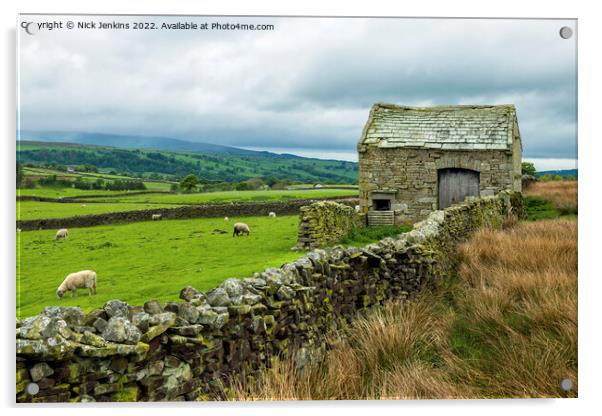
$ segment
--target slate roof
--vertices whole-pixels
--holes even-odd
[[[373,145],[383,148],[394,148],[413,147],[456,150],[512,150],[514,124],[516,121],[516,110],[514,105],[484,105],[480,106],[472,105],[424,107],[411,107],[379,103],[373,106],[359,142],[359,148],[363,145]]]

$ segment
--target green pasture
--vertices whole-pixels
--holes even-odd
[[[287,188],[292,189],[301,188],[301,189],[305,188],[324,189],[341,189],[339,188],[353,189],[357,190],[358,189],[358,185],[348,184],[333,184],[335,185],[328,184],[324,185],[323,184],[321,188],[314,188],[314,184],[292,184],[287,187]]]
[[[73,188],[51,187],[41,187],[43,188],[23,189],[17,189],[15,193],[19,196],[34,196],[55,198],[64,197],[76,197],[82,196],[82,197],[102,195],[110,196],[114,194],[121,194],[129,192],[141,192],[139,191],[121,191],[99,190],[84,190]]]
[[[94,182],[100,179],[110,182],[117,180],[141,180],[137,178],[101,172],[66,172],[47,168],[37,167],[24,167],[23,170],[25,177],[48,177],[54,175],[60,179],[76,180],[79,176],[84,182]],[[122,193],[125,191],[84,190],[75,188],[53,187],[45,187],[30,189],[21,189],[17,190],[23,195],[50,196],[55,197],[64,196],[62,197],[86,194],[91,195],[99,194]],[[170,191],[171,184],[170,182],[150,180],[142,180],[149,191]]]
[[[227,222],[221,219],[170,220],[70,229],[68,238],[63,241],[54,241],[55,230],[43,230],[17,233],[17,317],[21,318],[39,313],[44,307],[52,305],[75,306],[88,310],[101,306],[110,299],[120,299],[134,305],[141,305],[150,298],[162,301],[177,300],[181,289],[189,284],[203,291],[212,288],[228,277],[246,277],[270,267],[278,267],[303,255],[290,249],[296,244],[298,216],[232,218]],[[56,298],[56,289],[67,274],[86,269],[96,270],[98,277],[97,296],[90,296],[82,289],[76,298],[68,294],[60,301]],[[232,226],[237,221],[244,221],[251,229],[250,236],[232,237]]]
[[[177,193],[131,195],[102,198],[98,199],[107,202],[130,202],[156,204],[157,203],[180,204],[184,205],[210,203],[245,202],[255,202],[282,201],[298,199],[318,199],[330,197],[345,196],[351,196],[359,194],[357,189],[312,189],[308,190],[273,190],[251,191],[227,191],[185,194],[185,193],[175,194]]]
[[[156,204],[134,203],[94,203],[92,202],[83,204],[77,203],[45,202],[33,201],[16,201],[17,211],[17,220],[24,220],[48,218],[64,218],[68,217],[118,212],[140,210],[156,208],[174,207],[174,204]]]

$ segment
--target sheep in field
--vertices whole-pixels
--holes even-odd
[[[245,234],[248,235],[250,234],[250,229],[248,225],[244,223],[235,223],[234,226],[233,237],[236,236]]]
[[[152,218],[153,222],[155,220],[161,220],[162,218],[162,214],[153,214],[151,218]]]
[[[68,237],[68,230],[64,228],[58,230],[55,236],[55,240],[59,240],[64,239]]]
[[[228,216],[224,217],[224,221],[228,221],[230,219],[227,217]]]
[[[67,275],[67,276],[58,288],[56,293],[59,301],[67,291],[71,291],[72,297],[77,295],[77,288],[87,288],[90,296],[96,293],[96,284],[97,276],[95,272],[90,270],[84,270]]]
[[[274,218],[276,217],[276,213],[274,212],[269,212],[269,217]]]

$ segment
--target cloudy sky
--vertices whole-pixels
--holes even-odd
[[[575,21],[547,20],[381,19],[188,17],[22,16],[23,21],[36,23],[62,21],[64,28],[32,30],[32,36],[19,29],[19,123],[22,130],[73,131],[160,136],[311,156],[356,160],[355,146],[373,102],[387,102],[406,105],[473,104],[516,104],[523,143],[523,159],[535,160],[540,170],[576,166],[576,35],[566,41],[559,36],[560,26],[575,28]],[[263,24],[275,25],[271,31],[213,30],[132,30],[133,22],[173,23],[177,22]],[[130,22],[130,30],[65,29],[66,22]]]

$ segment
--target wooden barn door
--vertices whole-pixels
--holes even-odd
[[[442,169],[438,171],[439,197],[439,209],[444,209],[456,203],[462,202],[468,196],[479,196],[479,172],[463,169],[449,168],[451,169]]]

